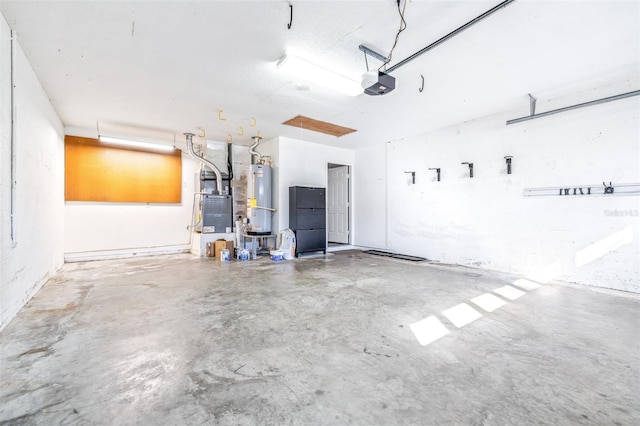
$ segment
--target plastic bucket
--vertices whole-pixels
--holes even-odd
[[[231,261],[230,260],[230,251],[227,249],[222,249],[220,252],[220,261],[225,262]]]
[[[243,249],[238,252],[238,260],[241,261],[248,261],[250,256],[250,254],[249,250],[245,249]]]

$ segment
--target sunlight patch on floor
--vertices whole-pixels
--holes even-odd
[[[482,314],[474,309],[469,305],[465,303],[462,303],[457,305],[442,312],[443,315],[457,327],[460,328],[482,317]]]
[[[505,286],[504,286],[494,290],[494,292],[510,300],[515,300],[522,296],[526,293],[511,286],[507,285]]]
[[[423,347],[435,341],[448,334],[449,330],[434,316],[430,316],[408,326],[414,334],[418,341]]]
[[[523,289],[528,290],[533,290],[539,288],[540,286],[539,284],[529,280],[525,279],[519,279],[515,281],[514,280],[513,284]]]
[[[504,305],[508,303],[507,302],[494,295],[490,293],[486,293],[482,295],[471,299],[472,302],[487,312],[492,312]]]

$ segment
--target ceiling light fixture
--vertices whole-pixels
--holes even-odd
[[[111,137],[99,136],[99,140],[103,143],[134,147],[139,148],[155,150],[166,151],[174,151],[174,146],[156,144],[136,141]]]
[[[358,96],[364,92],[359,81],[357,81],[296,56],[290,54],[286,54],[277,62],[276,67],[284,72],[304,79],[351,96]]]

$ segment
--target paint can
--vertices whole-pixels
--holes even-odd
[[[238,260],[241,261],[248,261],[250,255],[249,250],[245,249],[243,249],[238,252]]]
[[[225,262],[231,261],[230,260],[230,251],[227,249],[222,249],[220,252],[220,261]]]

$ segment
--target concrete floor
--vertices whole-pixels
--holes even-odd
[[[184,425],[188,424],[357,425],[485,425],[565,424],[624,425],[640,424],[640,300],[638,296],[551,283],[504,298],[493,291],[514,282],[516,276],[466,268],[411,263],[349,251],[276,263],[264,258],[256,261],[226,263],[185,255],[67,264],[1,333],[0,424],[107,424]],[[449,333],[425,346],[420,345],[410,325],[431,316],[430,325]],[[464,302],[482,317],[460,328],[453,324],[464,320],[447,310]],[[485,300],[509,302],[489,313],[470,300],[486,293]]]

